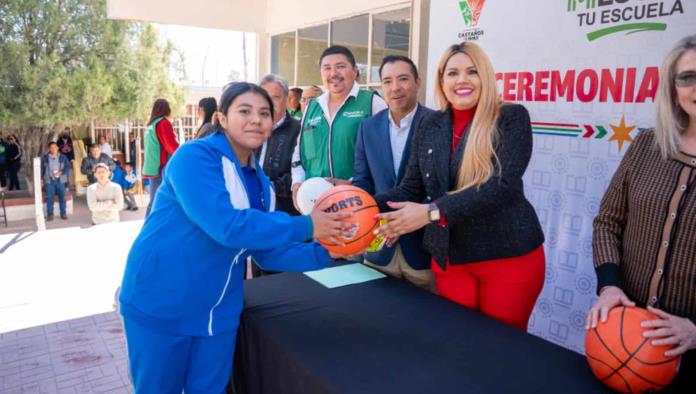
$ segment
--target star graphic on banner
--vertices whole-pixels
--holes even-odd
[[[625,116],[622,116],[621,120],[619,125],[610,124],[610,126],[615,133],[609,138],[609,141],[618,141],[618,146],[620,152],[624,143],[634,141],[630,134],[636,127],[635,125],[631,126],[627,126],[625,123]]]

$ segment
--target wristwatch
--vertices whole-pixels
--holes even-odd
[[[431,223],[435,223],[439,222],[440,218],[440,211],[438,206],[434,203],[430,203],[428,209],[428,216],[429,220]]]

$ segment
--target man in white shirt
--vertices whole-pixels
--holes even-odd
[[[123,193],[120,185],[110,181],[111,172],[109,168],[106,164],[100,163],[94,167],[94,176],[97,182],[90,185],[87,189],[87,200],[88,206],[92,214],[92,221],[95,225],[100,224],[118,222],[120,221],[119,213],[123,206],[124,202]]]
[[[418,104],[417,97],[421,83],[416,66],[409,58],[402,56],[386,56],[379,70],[382,89],[389,108],[363,121],[358,131],[355,158],[355,172],[353,184],[372,194],[383,193],[397,186],[403,177],[409,161],[411,141],[421,119],[434,112]],[[395,245],[387,245],[382,251],[365,254],[365,264],[397,278],[404,279],[418,286],[432,291],[434,287],[433,276],[430,270],[430,256],[422,247],[422,230],[399,237]]]
[[[362,120],[386,108],[385,101],[374,92],[360,90],[357,82],[359,71],[352,53],[349,49],[338,45],[327,48],[322,54],[319,61],[322,80],[327,91],[310,102],[303,116],[301,132],[293,156],[292,183],[293,201],[301,184],[306,178],[323,177],[336,185],[350,183],[354,170],[355,145],[358,126]]]

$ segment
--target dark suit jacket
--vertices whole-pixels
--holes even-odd
[[[386,201],[435,201],[447,222],[445,228],[434,223],[425,227],[424,246],[433,256],[438,264],[444,268],[446,259],[450,258],[452,265],[525,255],[539,247],[544,242],[544,236],[534,209],[524,196],[522,177],[528,165],[532,152],[532,135],[529,114],[523,106],[515,104],[505,104],[501,108],[497,124],[499,135],[494,148],[500,163],[495,163],[496,174],[480,187],[449,194],[455,187],[458,170],[469,135],[469,129],[465,132],[454,153],[450,154],[453,132],[451,110],[435,112],[423,118],[416,131],[412,144],[412,153],[403,179],[397,188],[374,197],[382,210],[388,210]]]
[[[371,194],[377,194],[386,192],[397,186],[403,177],[411,151],[411,143],[416,125],[424,116],[434,111],[418,104],[418,108],[413,118],[399,168],[397,173],[394,168],[393,157],[390,142],[390,131],[389,110],[386,109],[364,120],[358,130],[355,157],[355,173],[352,184],[365,190]],[[418,270],[430,268],[430,255],[422,248],[423,230],[420,230],[400,237],[399,243],[406,260],[411,267]],[[368,253],[366,257],[368,261],[383,266],[388,264],[394,256],[395,248],[391,247],[375,253]]]
[[[272,182],[276,195],[276,210],[283,211],[293,215],[300,215],[295,209],[292,200],[291,183],[292,185],[291,168],[292,156],[296,145],[297,139],[300,129],[300,123],[295,119],[286,113],[286,118],[282,125],[273,131],[267,141],[266,157],[262,167],[264,172]],[[261,148],[256,151],[257,159],[260,159]]]

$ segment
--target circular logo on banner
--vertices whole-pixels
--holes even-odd
[[[577,310],[573,310],[570,314],[568,319],[571,327],[577,331],[585,331],[585,326],[587,314],[584,312]]]
[[[543,317],[547,318],[551,316],[553,312],[553,306],[551,302],[547,299],[542,299],[538,304],[537,306],[538,310],[541,314]]]
[[[596,180],[601,180],[605,179],[608,172],[608,168],[607,165],[606,160],[599,158],[592,158],[588,163],[588,170],[590,177]]]
[[[555,210],[559,211],[564,208],[565,204],[565,198],[564,194],[559,191],[554,191],[550,194],[549,199],[549,205]]]
[[[552,160],[552,167],[553,171],[559,174],[563,174],[567,172],[570,165],[569,160],[568,158],[562,155],[556,155]]]
[[[594,278],[593,278],[586,274],[581,274],[576,278],[575,282],[575,286],[578,292],[584,295],[593,293],[595,286],[596,286]]]
[[[600,199],[595,197],[590,197],[586,199],[585,204],[585,212],[588,216],[592,217],[596,216],[599,212],[600,204]]]

